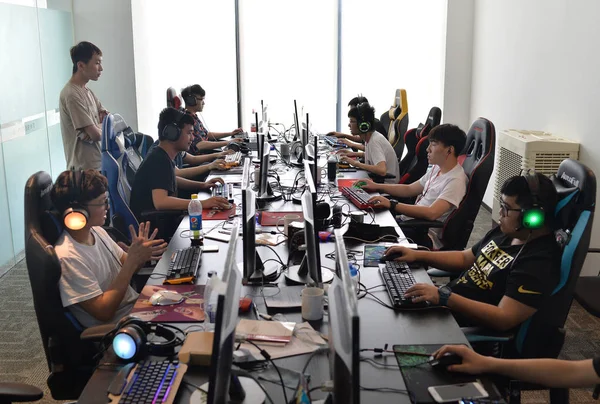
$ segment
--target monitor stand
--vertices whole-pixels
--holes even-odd
[[[269,283],[277,277],[278,269],[278,265],[276,264],[270,265],[266,267],[263,263],[261,258],[257,251],[255,251],[255,269],[254,273],[249,275],[248,279],[243,279],[243,285],[252,284],[259,285],[265,283]],[[243,267],[243,263],[242,263],[240,267]]]
[[[309,276],[308,267],[306,260],[306,254],[305,254],[300,265],[290,266],[284,274],[285,279],[291,283],[300,284],[308,284],[316,281]],[[333,272],[325,268],[321,268],[321,275],[322,283],[328,283],[332,282],[334,276]]]
[[[247,404],[265,404],[266,396],[264,392],[257,382],[250,378],[241,376],[238,379],[245,395],[244,400],[232,400],[231,398],[227,401],[228,403]],[[209,383],[204,383],[199,389],[194,391],[190,397],[190,403],[197,403],[206,402],[201,400],[206,397],[208,391]],[[233,380],[230,385],[233,383]]]

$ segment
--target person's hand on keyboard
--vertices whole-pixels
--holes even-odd
[[[365,179],[367,178],[356,181],[353,185],[353,186],[360,188],[366,191],[367,192],[376,192],[378,189],[377,184],[372,181],[373,180],[367,179]]]
[[[338,138],[344,138],[346,136],[345,134],[340,132],[333,131],[328,133],[327,132],[327,136],[334,136]]]
[[[409,288],[403,297],[412,299],[412,302],[415,303],[427,302],[434,305],[438,305],[440,297],[439,292],[437,287],[432,285],[421,283],[417,283]]]
[[[224,160],[222,159],[217,159],[209,164],[209,169],[212,170],[225,170],[228,168],[227,167]]]
[[[218,157],[224,157],[231,154],[235,153],[235,151],[231,149],[227,149],[223,151],[218,153]]]
[[[202,201],[203,210],[204,209],[229,209],[230,205],[227,199],[220,197],[212,197]]]
[[[201,185],[201,189],[210,189],[216,185],[217,184],[224,184],[224,180],[222,178],[218,177],[216,177],[206,182],[202,183],[204,185]]]
[[[150,226],[151,226],[149,221],[140,223],[137,235],[132,225],[129,226],[132,243],[128,248],[126,262],[129,261],[133,264],[135,268],[141,268],[147,261],[159,259],[166,250],[168,245],[163,239],[155,239],[158,230],[157,228],[149,235]]]
[[[240,143],[244,141],[244,139],[242,138],[233,138],[229,140],[231,141],[229,142],[233,142]]]
[[[237,135],[238,134],[243,133],[243,129],[241,128],[237,128],[235,129],[231,132],[231,136]]]
[[[372,196],[368,201],[369,204],[376,208],[387,209],[389,209],[391,206],[390,200],[382,196]]]

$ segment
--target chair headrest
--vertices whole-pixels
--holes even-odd
[[[126,131],[129,127],[123,118],[120,114],[113,114],[113,131],[117,134]]]
[[[441,121],[442,112],[440,108],[438,107],[432,107],[429,112],[427,119],[425,122],[431,128],[432,128],[439,125]]]
[[[594,173],[587,167],[578,161],[570,159],[566,159],[560,165],[556,175],[552,175],[551,179],[557,191],[558,197],[558,203],[555,212],[556,229],[568,230],[575,223],[578,216],[585,210],[595,211],[596,179]]]
[[[166,101],[167,107],[174,107],[173,103],[173,99],[177,96],[177,92],[174,87],[169,87],[166,92]]]
[[[400,115],[402,111],[402,110],[401,106],[397,106],[390,108],[388,112],[388,117],[389,115],[390,120],[394,120],[398,118]]]
[[[50,176],[47,172],[41,171],[32,175],[27,181],[25,187],[24,210],[26,240],[32,232],[40,233],[49,243],[54,244],[62,231],[62,225],[57,213],[53,211],[53,206],[50,196],[52,188],[52,180]]]
[[[460,154],[459,159],[462,165],[466,175],[470,178],[473,171],[484,158],[491,157],[492,165],[494,156],[495,144],[495,129],[491,121],[484,118],[478,118],[471,126],[467,134],[465,146],[463,150]]]

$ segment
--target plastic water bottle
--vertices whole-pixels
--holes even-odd
[[[188,206],[188,212],[190,224],[190,230],[192,234],[192,238],[199,241],[202,237],[202,203],[198,198],[198,194],[191,194],[191,200]]]
[[[219,278],[216,272],[213,271],[213,273],[210,277],[208,284],[210,284],[210,294],[208,297],[208,304],[206,305],[205,316],[205,331],[214,331],[214,327],[216,319],[217,308],[218,302],[218,297],[220,293],[225,293],[225,284]]]
[[[351,264],[349,264],[349,270],[352,282],[353,282],[355,293],[358,291],[359,285],[359,279],[358,270],[356,266]]]
[[[203,306],[205,317],[205,324],[210,324],[209,305],[210,297],[212,290],[212,285],[211,280],[213,276],[216,276],[216,271],[209,271],[207,274],[208,278],[204,289],[203,296]]]

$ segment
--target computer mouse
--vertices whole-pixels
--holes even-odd
[[[452,353],[447,353],[439,358],[434,358],[429,360],[429,363],[433,369],[439,370],[437,369],[445,370],[448,366],[462,363],[462,357],[456,354]]]
[[[149,300],[153,306],[164,306],[177,304],[181,303],[184,299],[182,295],[178,293],[173,291],[163,290],[159,290],[152,295]]]
[[[400,252],[397,252],[386,255],[384,255],[378,260],[383,263],[383,262],[395,260],[397,258],[402,257],[403,254]]]

